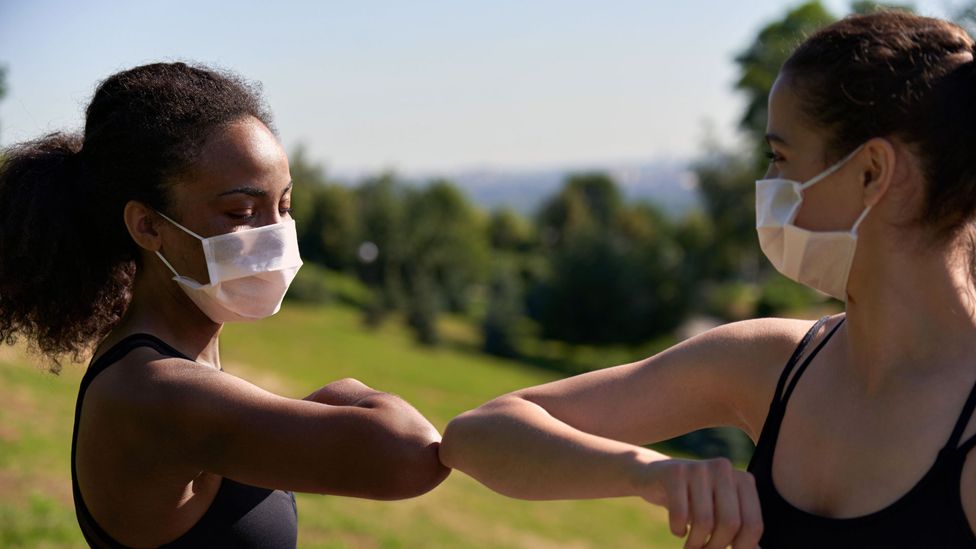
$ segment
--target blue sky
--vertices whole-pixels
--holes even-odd
[[[83,110],[97,81],[120,69],[156,60],[191,60],[228,68],[262,84],[286,148],[303,142],[311,155],[336,173],[359,173],[391,168],[411,174],[477,168],[535,168],[693,157],[710,125],[718,139],[732,146],[741,102],[731,88],[736,75],[732,60],[766,22],[781,16],[794,2],[779,0],[590,1],[333,1],[141,2],[0,0],[0,62],[8,67],[9,96],[0,103],[0,142],[5,145],[50,131],[81,128]],[[925,0],[914,3],[924,14],[944,16],[953,1]],[[844,13],[847,2],[831,0],[824,2],[835,13]]]

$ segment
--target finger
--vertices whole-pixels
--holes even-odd
[[[690,477],[690,490],[691,530],[685,544],[685,549],[702,549],[713,530],[714,523],[713,502],[713,494],[710,475],[706,466],[700,465],[695,467]]]
[[[762,513],[754,478],[750,473],[742,473],[738,478],[736,484],[742,523],[740,530],[732,542],[733,549],[752,549],[758,546],[763,530]]]
[[[678,537],[684,537],[687,533],[689,518],[689,497],[687,480],[679,475],[678,479],[669,483],[666,494],[667,500],[667,506],[669,513],[669,521],[671,532]]]
[[[725,549],[737,535],[741,525],[738,492],[734,476],[735,472],[730,462],[726,460],[717,460],[712,465],[715,519],[715,527],[705,549]]]

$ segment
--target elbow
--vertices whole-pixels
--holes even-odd
[[[465,450],[471,446],[467,441],[471,440],[477,430],[479,410],[473,410],[464,413],[451,420],[445,429],[443,439],[439,446],[439,460],[445,466],[451,468],[464,469],[465,459],[464,461]]]
[[[439,449],[442,436],[424,417],[404,403],[392,409],[393,413],[382,441],[377,441],[377,445],[385,456],[383,468],[385,472],[386,481],[381,483],[381,493],[374,495],[375,499],[393,500],[412,498],[428,492],[445,480],[451,470],[443,465],[439,457]]]
[[[393,477],[388,484],[388,489],[381,499],[394,500],[413,498],[427,493],[443,482],[450,473],[450,469],[442,464],[438,456],[440,441],[430,441],[425,444],[414,442],[410,443],[410,447],[401,451],[394,469]]]
[[[485,457],[495,452],[500,445],[504,445],[506,426],[511,418],[516,415],[522,399],[516,396],[508,395],[494,399],[475,409],[461,414],[450,421],[445,430],[439,453],[441,462],[448,467],[471,473]]]

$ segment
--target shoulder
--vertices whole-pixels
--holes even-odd
[[[86,392],[81,418],[89,432],[116,432],[119,450],[142,456],[156,456],[171,463],[174,469],[195,469],[222,451],[221,446],[247,428],[263,421],[280,420],[280,416],[295,417],[295,408],[307,403],[299,403],[267,391],[242,379],[205,365],[182,358],[169,356],[147,347],[140,347],[133,350],[96,376]]]
[[[207,384],[216,380],[221,372],[213,368],[186,359],[165,355],[149,347],[139,347],[132,350],[97,374],[91,382],[85,396],[86,403],[89,399],[112,406],[123,406],[132,411],[152,406],[162,400],[178,398],[182,391],[195,384]]]
[[[772,348],[796,343],[813,325],[816,321],[782,318],[757,318],[724,324],[704,332],[688,341],[698,340],[713,345],[727,345],[734,349],[740,348],[744,345],[753,345],[757,344]]]
[[[675,347],[688,355],[687,360],[709,365],[700,372],[712,379],[712,384],[717,384],[726,395],[725,399],[732,405],[742,427],[755,440],[761,430],[778,381],[790,357],[796,350],[805,336],[815,325],[817,321],[780,318],[760,318],[731,323],[719,326],[689,339]],[[833,318],[827,322],[828,327],[838,320]]]
[[[175,439],[185,440],[196,436],[202,436],[212,419],[221,416],[214,413],[223,402],[257,389],[244,381],[211,367],[184,358],[168,356],[148,347],[136,347],[95,376],[85,394],[83,415],[98,423],[100,430],[107,427],[119,429],[133,439],[133,443],[148,449],[171,443]]]

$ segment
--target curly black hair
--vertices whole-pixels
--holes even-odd
[[[135,199],[161,211],[168,209],[168,187],[193,164],[204,141],[217,129],[249,116],[258,119],[274,131],[269,111],[262,100],[259,87],[229,72],[179,62],[150,64],[116,73],[99,84],[87,109],[84,134],[55,133],[8,148],[0,153],[0,341],[11,344],[24,335],[35,349],[52,360],[51,371],[57,373],[64,355],[81,361],[121,318],[131,298],[131,288],[140,255],[123,222],[124,205]]]

